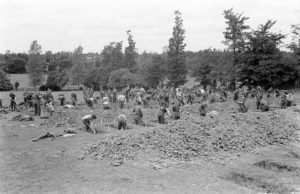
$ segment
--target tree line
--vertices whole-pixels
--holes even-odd
[[[5,73],[29,73],[33,87],[40,86],[44,81],[43,73],[48,75],[43,89],[49,88],[60,90],[70,83],[79,87],[83,86],[93,88],[97,90],[103,87],[124,87],[128,85],[138,85],[146,87],[155,87],[163,83],[177,87],[187,82],[187,75],[195,77],[198,82],[205,87],[214,84],[218,81],[224,84],[239,82],[253,86],[260,85],[266,88],[271,87],[285,88],[299,86],[300,56],[300,25],[291,25],[292,42],[287,45],[282,45],[286,35],[270,31],[277,22],[269,20],[255,28],[251,28],[247,23],[250,18],[235,12],[231,8],[223,12],[226,25],[223,42],[228,48],[223,50],[211,49],[201,50],[197,52],[185,51],[185,32],[182,15],[179,11],[175,11],[175,20],[172,35],[169,40],[169,44],[162,53],[137,52],[133,35],[130,30],[126,31],[128,38],[128,46],[123,49],[123,41],[112,42],[105,46],[100,53],[83,53],[84,48],[80,45],[71,52],[63,52],[53,53],[49,50],[43,54],[41,47],[36,40],[32,42],[28,54],[21,53],[17,54],[8,52],[0,56],[0,79],[7,80]],[[280,47],[284,47],[290,51],[281,51]],[[0,89],[7,88],[0,84]]]

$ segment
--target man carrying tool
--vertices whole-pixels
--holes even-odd
[[[83,123],[85,126],[87,131],[88,131],[92,130],[95,135],[96,133],[96,131],[93,127],[93,120],[95,120],[97,118],[95,114],[91,115],[86,115],[83,117],[82,118]]]

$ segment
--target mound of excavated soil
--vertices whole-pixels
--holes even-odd
[[[184,115],[184,119],[179,121],[173,122],[169,124],[141,132],[133,133],[129,133],[125,136],[113,136],[103,137],[97,144],[84,148],[85,156],[89,156],[100,159],[107,159],[140,160],[139,153],[145,154],[150,153],[161,159],[166,159],[168,158],[180,160],[187,160],[201,158],[207,159],[215,157],[221,152],[228,152],[232,153],[245,151],[268,145],[274,145],[285,144],[291,141],[296,141],[296,125],[287,121],[285,116],[284,111],[278,110],[271,112],[259,112],[237,113],[234,111],[228,111],[220,110],[220,114],[219,118],[202,117],[192,114]]]

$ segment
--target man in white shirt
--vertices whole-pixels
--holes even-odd
[[[120,109],[123,109],[126,102],[126,97],[124,96],[126,95],[120,94],[117,99],[118,100]]]

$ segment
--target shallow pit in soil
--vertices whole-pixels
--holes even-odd
[[[271,193],[278,193],[282,194],[289,193],[293,192],[294,190],[286,186],[282,183],[274,182],[272,182],[256,177],[241,173],[233,172],[232,172],[224,178],[226,179],[226,180],[234,182],[239,185],[252,189],[262,192]]]
[[[299,168],[298,167],[294,167],[286,164],[282,164],[277,162],[275,162],[268,160],[263,160],[261,161],[254,164],[254,165],[265,169],[277,172],[299,172]]]

